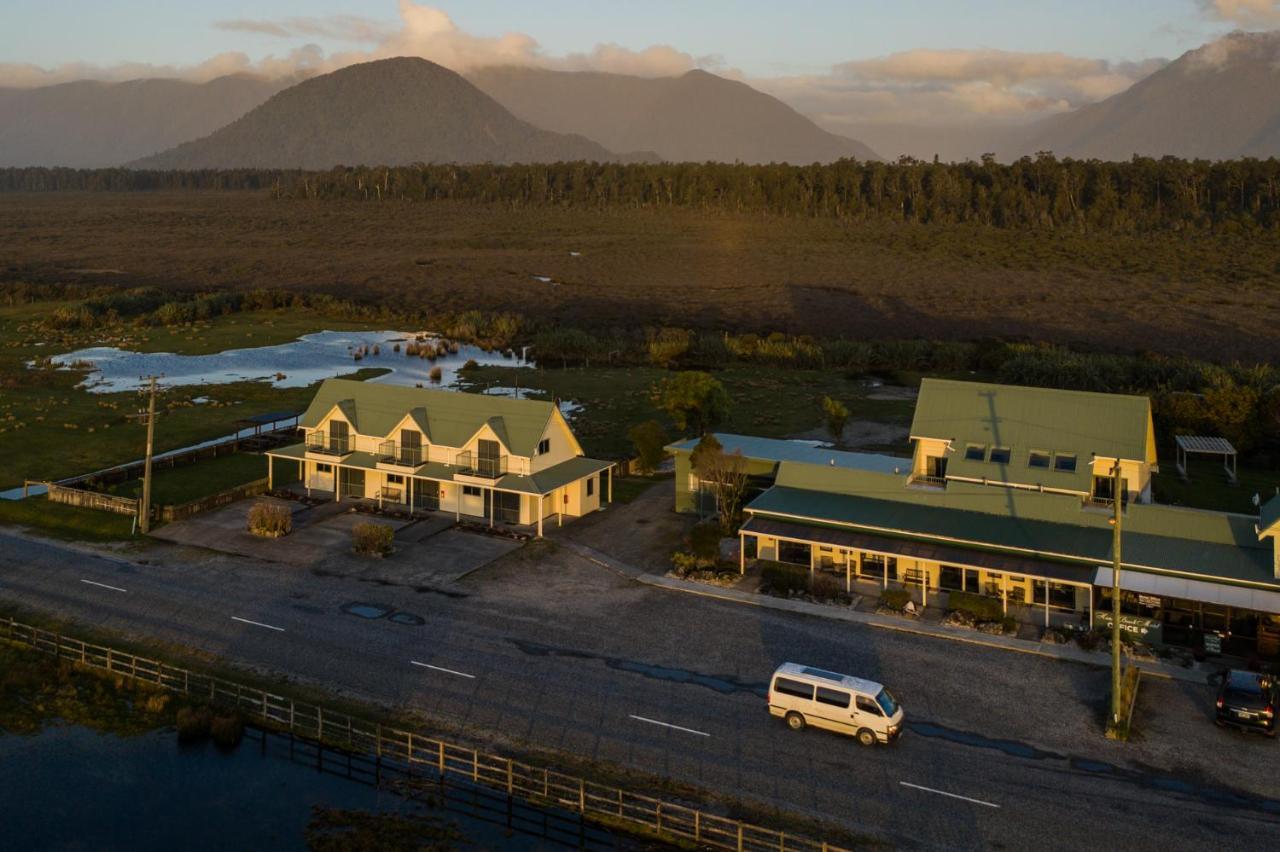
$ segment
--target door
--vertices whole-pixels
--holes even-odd
[[[402,429],[400,433],[400,447],[399,460],[402,464],[416,466],[422,463],[422,434],[415,429]]]
[[[414,478],[412,482],[413,494],[413,505],[415,510],[438,511],[440,502],[439,493],[439,484],[432,480]]]
[[[853,734],[856,730],[851,712],[851,695],[848,691],[821,686],[817,686],[814,707],[811,720],[816,726],[840,733]]]
[[[858,695],[855,699],[855,705],[852,720],[854,728],[853,733],[860,728],[867,728],[879,735],[886,734],[886,725],[883,711],[873,698],[863,695]]]
[[[329,423],[329,448],[331,452],[342,454],[348,452],[349,446],[349,428],[346,422],[334,420]]]
[[[506,524],[515,525],[520,523],[521,495],[507,492],[494,492],[496,520]]]
[[[481,439],[478,442],[478,452],[477,471],[484,476],[495,476],[499,473],[500,446],[497,441]]]
[[[340,467],[338,473],[340,493],[342,497],[353,498],[365,498],[365,471],[361,469],[344,467]]]

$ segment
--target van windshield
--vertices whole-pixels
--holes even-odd
[[[898,704],[894,698],[887,690],[882,688],[880,692],[876,695],[876,701],[883,711],[886,717],[891,717],[895,715],[898,710]]]

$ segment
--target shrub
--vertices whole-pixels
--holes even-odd
[[[964,592],[954,591],[950,593],[948,609],[954,611],[967,612],[980,622],[1002,621],[1005,617],[1000,600]]]
[[[474,359],[468,359],[464,364],[461,369],[464,370],[473,370],[478,368],[478,362]]]
[[[700,561],[694,554],[684,551],[676,551],[672,557],[672,564],[677,574],[683,577],[694,571],[698,570]]]
[[[780,596],[787,596],[793,593],[807,592],[809,584],[809,571],[801,567],[771,562],[763,564],[762,573],[762,584],[768,593]]]
[[[232,748],[238,745],[243,736],[244,728],[243,720],[237,712],[232,711],[227,713],[220,713],[212,718],[209,731],[214,743],[222,748]]]
[[[809,593],[816,601],[825,601],[840,600],[845,598],[845,593],[840,582],[835,577],[818,571],[812,577],[809,584]]]
[[[354,525],[352,531],[353,549],[356,554],[381,557],[388,555],[393,551],[394,530],[390,525],[376,523],[362,522]]]
[[[629,435],[637,455],[638,465],[642,473],[651,473],[659,467],[666,456],[665,447],[669,439],[666,430],[658,421],[651,419],[631,428]]]
[[[183,707],[176,713],[176,725],[178,736],[180,742],[193,742],[201,740],[209,736],[212,722],[212,713],[206,708]]]
[[[251,507],[248,518],[248,530],[253,534],[262,536],[275,537],[286,535],[291,531],[292,515],[288,508],[282,505],[273,503],[260,502]]]
[[[718,559],[720,551],[720,543],[723,537],[722,532],[718,524],[710,523],[702,523],[697,525],[691,530],[688,541],[690,552],[702,561],[713,562]]]
[[[442,368],[439,366],[433,366],[429,372],[429,378],[432,383],[440,383],[442,379]]]
[[[906,590],[902,589],[886,589],[880,594],[879,603],[883,607],[897,611],[903,611],[908,603],[911,599],[910,593]]]

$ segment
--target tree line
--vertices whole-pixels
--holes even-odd
[[[752,214],[928,224],[974,223],[997,228],[1036,228],[1125,233],[1155,230],[1280,229],[1280,159],[1214,161],[1136,157],[1127,163],[1062,159],[1045,152],[1004,165],[987,156],[979,162],[943,163],[903,158],[894,163],[843,160],[827,165],[796,166],[705,163],[620,164],[580,162],[507,166],[419,165],[396,167],[340,167],[321,172],[251,169],[187,171],[135,171],[120,169],[7,168],[0,171],[0,192],[82,191],[263,190],[280,199],[351,200],[374,202],[456,200],[503,204],[515,207],[561,206],[594,209],[629,208],[682,208]]]

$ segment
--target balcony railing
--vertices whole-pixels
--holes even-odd
[[[329,455],[346,455],[352,451],[352,442],[350,437],[335,435],[321,431],[314,431],[307,434],[306,439],[306,451],[310,453],[317,453]]]
[[[455,465],[463,475],[495,479],[505,475],[508,471],[508,456],[502,455],[497,458],[485,457],[476,457],[469,450],[455,455]]]
[[[382,463],[406,467],[417,467],[423,463],[423,449],[419,447],[410,447],[401,445],[393,441],[380,443],[378,453],[378,461]]]
[[[945,477],[922,474],[917,474],[910,478],[909,483],[913,485],[919,485],[937,488],[946,488],[947,481]]]

